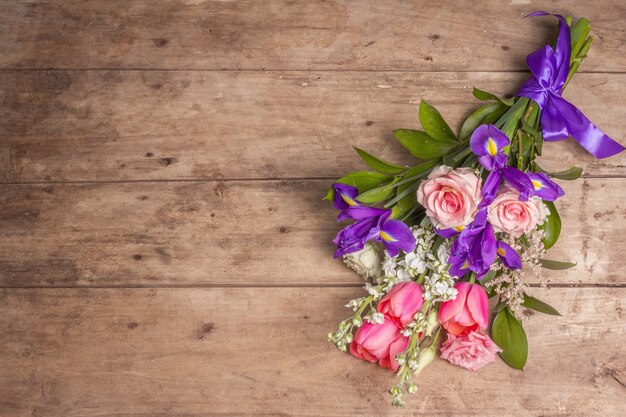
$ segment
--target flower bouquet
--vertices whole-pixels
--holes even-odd
[[[588,52],[592,42],[588,19],[575,21],[553,14],[560,21],[556,41],[528,55],[527,62],[532,76],[519,88],[514,98],[504,98],[474,88],[474,97],[486,102],[471,113],[456,136],[433,105],[423,102],[419,105],[419,117],[423,130],[397,129],[393,134],[411,154],[422,162],[414,166],[404,166],[385,161],[357,148],[357,153],[373,171],[352,172],[336,181],[326,196],[340,212],[336,220],[352,222],[337,234],[333,242],[337,247],[335,255],[365,278],[367,295],[350,301],[347,306],[355,312],[327,337],[338,348],[366,361],[375,362],[397,374],[398,381],[390,390],[394,405],[403,406],[402,392],[414,393],[417,389],[412,378],[436,357],[439,343],[440,356],[455,365],[474,371],[496,360],[497,355],[514,368],[523,369],[527,358],[527,340],[520,318],[521,307],[553,315],[559,315],[556,309],[530,295],[523,279],[522,269],[540,277],[541,269],[566,269],[574,263],[546,259],[545,254],[557,241],[561,227],[560,218],[554,202],[565,194],[555,180],[576,180],[583,170],[575,166],[560,172],[546,172],[536,162],[544,141],[558,141],[571,137],[597,158],[605,158],[623,151],[624,147],[606,135],[561,95]],[[488,303],[490,298],[496,299],[491,314]],[[537,11],[530,16],[549,15]]]

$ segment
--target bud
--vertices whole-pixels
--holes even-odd
[[[410,394],[415,394],[417,391],[417,386],[415,384],[411,383],[412,384],[409,384],[407,389]]]
[[[434,360],[436,355],[435,347],[431,345],[428,349],[422,350],[419,355],[417,361],[418,368],[415,371],[415,375],[419,374],[422,370]]]
[[[426,336],[430,336],[435,328],[439,323],[438,322],[438,314],[437,310],[433,309],[432,309],[429,314],[426,320],[426,325],[425,334]]]
[[[351,343],[353,339],[353,335],[350,333],[348,333],[345,337],[345,342],[347,343]]]
[[[352,321],[353,325],[359,327],[363,324],[362,318],[358,315],[354,317]]]
[[[401,388],[396,385],[390,389],[390,393],[395,396],[399,396],[403,393],[402,392]]]

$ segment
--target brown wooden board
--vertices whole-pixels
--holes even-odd
[[[626,58],[623,52],[626,42],[623,21],[625,6],[622,0],[573,1],[466,1],[313,1],[308,0],[244,1],[154,0],[127,1],[2,1],[0,20],[0,68],[102,68],[183,69],[274,69],[287,70],[328,69],[451,71],[497,71],[526,69],[525,56],[551,39],[556,32],[556,20],[549,18],[522,19],[524,15],[537,10],[554,11],[591,19],[596,39],[591,53],[592,59],[583,69],[595,71],[624,71]]]
[[[362,279],[337,260],[332,259],[334,248],[330,242],[341,226],[335,222],[336,211],[322,197],[332,181],[326,180],[298,181],[169,182],[163,183],[8,185],[0,186],[0,281],[2,286],[23,286],[246,285],[315,285],[360,284]],[[576,268],[564,271],[546,271],[545,276],[553,284],[625,284],[622,259],[626,241],[626,212],[623,179],[589,179],[572,182],[561,181],[567,194],[557,202],[563,225],[561,241],[549,253],[549,259],[578,262]],[[528,276],[529,282],[538,283],[537,278]]]
[[[0,289],[0,417],[45,416],[51,417],[104,416],[373,416],[417,415],[440,416],[566,416],[589,417],[620,416],[626,406],[624,348],[623,338],[626,326],[622,311],[626,289],[537,289],[532,293],[559,309],[563,317],[533,314],[524,321],[529,341],[529,357],[525,372],[515,371],[499,361],[473,374],[438,359],[418,376],[418,395],[411,396],[404,411],[391,407],[386,389],[396,381],[390,372],[340,352],[325,340],[326,333],[350,313],[342,304],[364,292],[356,288],[269,288],[203,289]]]
[[[153,179],[196,179],[340,177],[350,170],[365,169],[351,146],[356,146],[393,161],[412,164],[417,163],[391,134],[395,128],[420,128],[417,112],[421,98],[433,102],[455,128],[480,102],[472,97],[472,86],[488,89],[500,94],[513,93],[527,74],[496,73],[332,72],[274,72],[16,71],[0,72],[0,182],[61,181],[119,181]],[[621,141],[625,140],[626,103],[623,92],[626,74],[578,74],[568,88],[565,95],[609,134]],[[596,160],[574,142],[546,143],[543,164],[550,168],[564,169],[574,164],[584,167],[587,175],[626,175],[626,154],[603,160]]]

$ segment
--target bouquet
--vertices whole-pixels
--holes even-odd
[[[541,154],[543,141],[558,141],[571,137],[597,158],[611,157],[625,148],[606,135],[572,104],[561,97],[562,92],[578,69],[592,43],[589,20],[582,18],[577,21],[555,14],[536,12],[530,16],[552,15],[560,22],[555,42],[528,55],[527,62],[531,75],[511,99],[474,88],[473,95],[485,103],[471,113],[456,136],[433,105],[421,101],[419,117],[423,130],[398,129],[393,132],[399,142],[421,162],[413,166],[404,166],[385,161],[357,148],[357,153],[373,171],[353,172],[334,182],[325,198],[332,201],[339,212],[338,221],[351,221],[334,239],[335,255],[366,279],[366,295],[348,302],[354,314],[340,323],[337,330],[328,334],[328,338],[337,348],[365,361],[374,362],[396,373],[398,382],[390,389],[394,405],[403,406],[403,392],[415,393],[417,388],[412,379],[438,355],[452,364],[473,371],[495,361],[498,354],[512,368],[523,369],[527,359],[527,340],[520,318],[521,307],[558,316],[557,310],[529,294],[522,275],[523,270],[539,276],[542,269],[566,269],[574,263],[546,259],[545,254],[558,240],[561,227],[560,218],[554,202],[565,194],[555,180],[576,180],[583,170],[575,166],[560,172],[545,172],[534,159]],[[495,307],[489,312],[489,298]]]

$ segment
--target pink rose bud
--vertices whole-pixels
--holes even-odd
[[[459,366],[471,371],[475,371],[490,363],[495,362],[496,358],[496,353],[502,351],[486,334],[475,332],[471,332],[466,335],[456,336],[449,333],[448,338],[441,346],[441,357],[447,360],[454,365]]]
[[[455,228],[460,230],[472,221],[477,210],[478,205],[482,198],[481,191],[481,181],[470,168],[459,168],[454,170],[446,166],[438,166],[431,172],[426,180],[422,181],[417,191],[417,200],[426,210],[426,214],[436,228],[441,229]]]
[[[385,320],[382,324],[364,323],[356,332],[353,340],[350,345],[350,353],[357,358],[372,362],[378,362],[381,367],[389,368],[395,372],[399,366],[396,360],[396,355],[403,352],[407,347],[409,339],[401,334],[400,329],[390,320]]]
[[[488,297],[486,292],[480,284],[474,284],[467,282],[459,282],[455,286],[458,292],[455,299],[442,303],[438,315],[439,321],[448,332],[454,335],[468,334],[473,331],[487,328],[488,324]]]
[[[424,300],[421,286],[415,282],[411,281],[407,281],[394,286],[382,300],[378,303],[378,311],[384,314],[386,318],[392,320],[398,327],[403,328],[409,323],[414,320],[414,316],[422,307]]]

